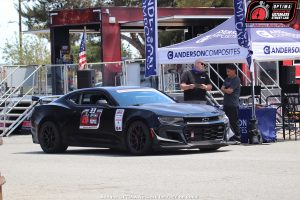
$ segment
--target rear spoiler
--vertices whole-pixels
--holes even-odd
[[[32,101],[39,102],[40,104],[49,103],[56,99],[57,99],[63,96],[64,95],[53,95],[49,96],[32,96]]]

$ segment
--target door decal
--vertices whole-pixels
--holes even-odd
[[[115,115],[115,121],[114,119],[115,127],[115,131],[122,131],[122,123],[124,112],[126,110],[122,109],[117,109]]]
[[[81,114],[80,123],[80,129],[98,129],[100,125],[100,119],[103,109],[92,108],[90,109],[84,109]]]

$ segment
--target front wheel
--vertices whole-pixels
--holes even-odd
[[[152,149],[152,142],[150,134],[150,131],[146,124],[140,121],[135,121],[137,122],[133,122],[129,127],[126,134],[126,141],[129,152],[135,155],[144,155],[150,153]]]
[[[61,153],[65,152],[68,146],[63,144],[62,142],[61,135],[60,135],[57,127],[53,122],[49,121],[43,123],[41,127],[38,135],[39,137],[39,142],[42,149],[45,153]]]

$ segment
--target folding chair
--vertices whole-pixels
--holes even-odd
[[[296,140],[299,133],[300,119],[300,108],[299,110],[300,103],[299,88],[298,84],[287,84],[283,86],[282,87],[282,95],[283,93],[282,107],[284,108],[283,119],[287,119],[288,125],[289,130],[288,128],[289,139],[291,139],[291,135],[294,135]]]

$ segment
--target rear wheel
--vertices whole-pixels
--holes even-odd
[[[42,149],[45,153],[60,153],[65,152],[68,146],[63,144],[62,142],[61,135],[60,135],[57,127],[53,122],[49,121],[48,121],[44,123],[43,123],[40,129],[39,134],[39,142]]]
[[[144,155],[150,153],[152,147],[152,143],[150,133],[150,131],[146,124],[140,121],[135,121],[137,122],[133,122],[129,127],[127,131],[126,138],[127,147],[130,152],[131,153],[135,155]]]

